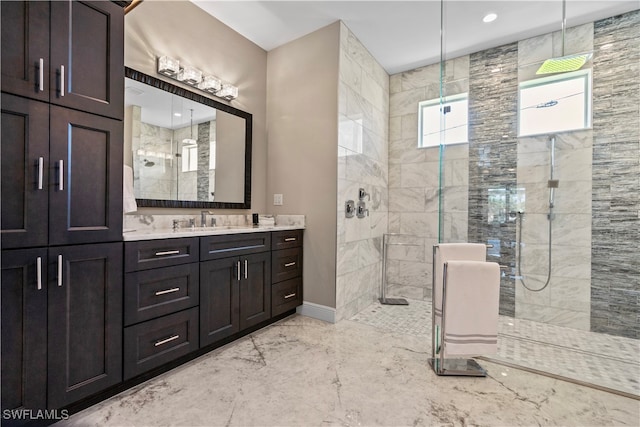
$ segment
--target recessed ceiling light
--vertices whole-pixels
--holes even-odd
[[[483,21],[485,23],[489,23],[495,21],[497,18],[497,14],[493,13],[488,13],[488,14],[484,16]]]

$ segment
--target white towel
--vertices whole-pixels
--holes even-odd
[[[137,205],[134,193],[133,174],[133,170],[129,165],[124,165],[123,170],[123,212],[125,213],[137,211]]]
[[[435,316],[435,324],[440,326],[442,314],[442,297],[443,273],[444,263],[451,260],[486,261],[486,245],[477,243],[441,243],[434,248],[435,253],[434,266],[434,287],[433,304]]]
[[[500,268],[497,263],[480,261],[448,261],[446,265],[442,330],[444,343],[443,348],[445,357],[477,356],[475,355],[493,354],[497,353],[497,337],[499,302],[500,274]]]

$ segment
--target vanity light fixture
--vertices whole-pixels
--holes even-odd
[[[221,89],[220,90],[217,94],[217,96],[230,100],[237,98],[238,94],[238,88],[230,84],[223,84]]]
[[[194,67],[184,64],[181,66],[179,60],[170,57],[165,55],[158,58],[157,72],[163,75],[197,88],[208,93],[227,100],[232,100],[238,98],[238,87],[227,83],[222,83],[222,81],[216,77],[211,75],[206,75],[200,70]]]
[[[220,80],[213,76],[205,76],[202,80],[198,86],[198,88],[204,91],[208,92],[212,94],[216,94],[221,88],[222,84]]]
[[[186,66],[182,67],[177,76],[177,80],[181,81],[186,84],[193,86],[198,85],[202,79],[202,72],[199,70],[197,68],[185,65]]]
[[[173,58],[167,56],[163,56],[158,58],[158,73],[162,74],[169,77],[175,78],[180,70],[179,61]]]

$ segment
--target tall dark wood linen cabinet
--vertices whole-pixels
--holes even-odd
[[[1,244],[2,248],[1,305],[1,382],[2,410],[59,409],[99,392],[122,381],[122,181],[124,94],[124,11],[120,4],[104,1],[1,1]]]

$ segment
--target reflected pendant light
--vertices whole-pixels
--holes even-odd
[[[591,59],[592,55],[591,53],[583,54],[574,54],[565,56],[565,43],[566,21],[566,0],[563,0],[562,7],[562,48],[561,57],[551,58],[544,61],[544,62],[536,72],[537,75],[544,74],[559,73],[576,71],[586,64],[587,61]]]
[[[183,145],[197,145],[197,141],[193,138],[193,109],[190,109],[191,116],[190,121],[190,138],[186,138],[182,140]]]

